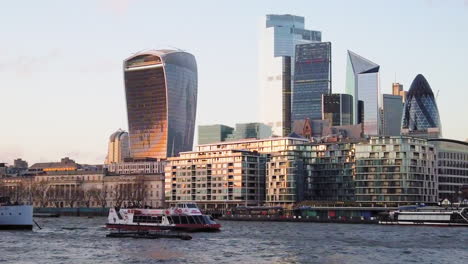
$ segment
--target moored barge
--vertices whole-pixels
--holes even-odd
[[[464,226],[468,227],[468,208],[457,208],[428,206],[426,207],[408,207],[393,211],[389,213],[388,217],[379,221],[379,224],[390,225],[420,225],[443,226]]]

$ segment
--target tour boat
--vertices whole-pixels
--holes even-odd
[[[389,213],[388,217],[379,221],[379,224],[394,225],[421,225],[444,226],[468,226],[468,208],[449,208],[429,206],[427,207],[413,207],[403,208]]]
[[[32,230],[33,226],[33,207],[30,205],[15,205],[10,203],[8,198],[0,197],[0,230]]]
[[[221,225],[215,222],[211,216],[203,215],[199,209],[195,204],[180,204],[175,207],[166,209],[125,209],[111,208],[109,212],[108,221],[106,225],[107,228],[123,230],[175,230],[195,232],[198,231],[217,231],[220,229]]]

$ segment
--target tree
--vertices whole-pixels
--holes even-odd
[[[103,208],[105,208],[107,204],[106,195],[107,197],[107,191],[103,188],[98,188],[94,187],[89,190],[89,191],[93,199],[94,200]]]
[[[49,190],[50,185],[48,181],[44,181],[40,180],[42,181],[36,181],[31,184],[31,192],[34,203],[38,204],[41,207],[47,207],[48,201],[49,203],[49,198],[47,194],[48,188]]]
[[[116,184],[111,190],[111,197],[113,200],[116,208],[117,207],[121,207],[124,201],[126,200],[128,192],[127,184]]]
[[[142,177],[138,177],[133,184],[130,185],[129,200],[135,208],[136,207],[141,208],[145,206],[146,202],[146,189],[144,183],[144,178]]]
[[[57,208],[63,206],[64,198],[65,200],[64,190],[64,186],[56,185],[52,186],[50,186],[47,191],[47,195],[48,201],[52,203]]]
[[[84,193],[83,189],[81,185],[72,185],[69,190],[65,197],[67,199],[65,199],[69,206],[69,207],[73,208],[76,204],[80,204],[81,200],[82,202],[84,198]]]

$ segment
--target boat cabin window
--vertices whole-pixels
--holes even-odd
[[[174,224],[173,218],[171,216],[167,216],[167,221],[168,219],[169,224]]]
[[[194,219],[196,223],[197,224],[203,224],[203,220],[201,216],[197,215],[192,217],[194,218]]]
[[[189,224],[196,224],[194,217],[190,216],[188,216]]]
[[[173,222],[175,224],[180,224],[181,223],[180,216],[172,216]]]
[[[138,215],[134,215],[133,220],[133,222],[138,223],[161,223],[162,221],[162,217],[160,216],[156,216]]]
[[[188,221],[187,216],[180,216],[181,220],[181,224],[188,224]]]
[[[187,204],[187,208],[199,208],[194,204]]]

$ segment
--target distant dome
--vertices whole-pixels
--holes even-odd
[[[402,120],[402,129],[407,129],[410,131],[425,131],[429,128],[441,128],[441,124],[437,106],[433,92],[428,82],[422,74],[418,74],[412,83],[407,95]]]

